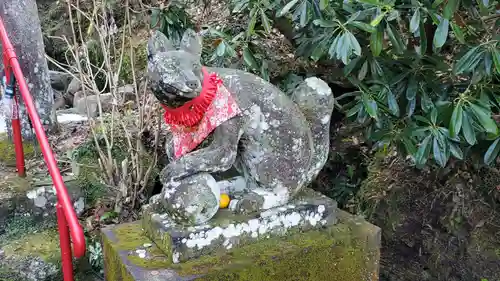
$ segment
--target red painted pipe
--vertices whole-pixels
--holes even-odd
[[[33,101],[29,92],[29,89],[26,82],[12,45],[9,39],[2,19],[0,17],[0,40],[2,43],[4,55],[7,60],[6,69],[9,65],[13,71],[19,86],[20,93],[23,99],[33,127],[35,131],[42,152],[48,169],[53,181],[57,193],[58,203],[64,211],[64,221],[61,217],[59,221],[59,232],[67,231],[65,225],[69,226],[75,257],[82,257],[85,253],[85,240],[83,230],[78,220],[74,209],[58,167],[54,156],[47,139],[45,132]],[[61,247],[65,242],[61,241]],[[64,259],[69,257],[61,257]],[[73,279],[66,280],[68,281]]]
[[[56,213],[58,224],[60,240],[62,269],[63,273],[63,280],[73,280],[73,270],[72,251],[71,247],[70,234],[68,230],[67,223],[65,218],[64,209],[60,203],[57,203],[56,208]]]

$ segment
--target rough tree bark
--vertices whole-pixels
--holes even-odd
[[[53,92],[51,86],[49,72],[47,62],[45,56],[45,51],[41,27],[37,9],[36,0],[0,0],[0,15],[3,20],[11,41],[15,50],[27,83],[36,106],[39,115],[46,128],[51,128],[55,121],[51,119],[51,113],[53,102]],[[24,106],[21,104],[20,112],[23,138],[27,139],[33,139],[34,137]]]

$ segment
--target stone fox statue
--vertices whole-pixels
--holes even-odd
[[[229,193],[232,199],[229,208],[235,212],[250,213],[283,205],[315,178],[327,160],[329,148],[329,129],[334,100],[331,90],[325,82],[315,77],[305,79],[289,97],[272,84],[251,73],[233,69],[204,67],[200,61],[202,50],[201,38],[192,30],[187,29],[177,49],[161,32],[154,33],[148,43],[148,72],[152,90],[165,109],[165,120],[170,127],[174,140],[166,146],[170,161],[161,173],[162,193],[152,199],[152,203],[160,206],[174,222],[195,225],[205,223],[218,211],[221,192]],[[237,170],[241,176],[227,180],[216,182],[212,174],[229,170],[231,168]],[[198,145],[210,135],[211,142],[202,148]]]

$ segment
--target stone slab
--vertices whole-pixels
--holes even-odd
[[[380,248],[380,229],[361,219],[339,210],[337,214],[337,223],[323,228],[300,232],[281,237],[273,237],[255,243],[229,249],[222,249],[212,254],[176,264],[146,236],[141,221],[109,227],[102,230],[102,235],[104,248],[105,280],[114,281],[148,280],[177,281],[200,280],[211,281],[289,281],[378,281]]]
[[[316,229],[320,229],[334,225],[337,221],[336,214],[338,208],[336,202],[321,194],[308,189],[287,205],[267,210],[261,213],[250,215],[237,215],[226,209],[220,210],[208,224],[194,227],[185,227],[178,225],[173,225],[164,215],[156,214],[151,211],[151,206],[145,206],[143,214],[143,227],[146,231],[146,235],[168,256],[176,263],[211,254],[221,249],[237,248],[246,245],[259,242],[265,239],[284,236]]]
[[[0,224],[4,224],[8,219],[14,216],[32,216],[43,219],[49,216],[55,216],[55,206],[57,202],[57,197],[55,189],[52,185],[51,181],[49,180],[43,182],[28,178],[19,178],[16,174],[0,180]],[[83,213],[85,202],[84,195],[81,189],[74,180],[69,180],[65,182],[69,194],[72,199],[77,214]]]
[[[60,249],[58,232],[54,229],[49,229],[38,233],[28,234],[11,241],[2,241],[0,248],[0,267],[9,278],[5,280],[20,281],[48,281],[57,280],[60,276],[61,271],[60,266]]]

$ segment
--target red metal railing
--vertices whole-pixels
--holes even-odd
[[[64,281],[73,281],[73,271],[71,242],[73,242],[73,251],[76,258],[82,257],[85,253],[85,240],[83,230],[78,220],[74,209],[58,167],[33,101],[13,47],[10,41],[2,19],[0,18],[0,40],[2,44],[2,48],[4,67],[4,71],[8,80],[15,79],[19,86],[20,94],[23,100],[36,135],[47,166],[57,193],[57,201],[56,212],[60,239],[62,266]],[[12,120],[13,138],[15,146],[17,168],[19,176],[25,176],[24,157],[22,145],[21,129],[17,111],[17,100],[14,101],[14,113]]]

